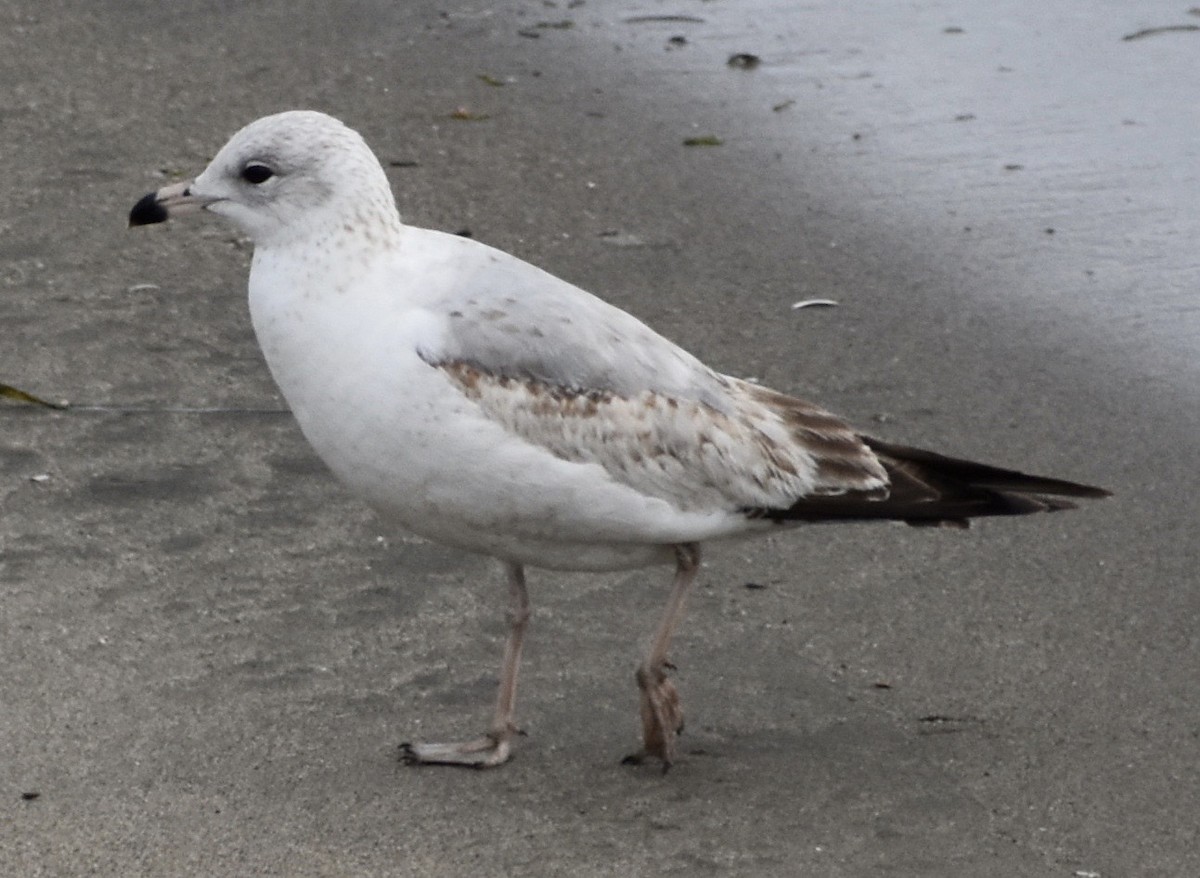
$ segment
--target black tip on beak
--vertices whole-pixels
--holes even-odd
[[[158,201],[156,192],[151,192],[140,199],[131,210],[129,217],[129,227],[160,223],[168,220],[168,210]]]

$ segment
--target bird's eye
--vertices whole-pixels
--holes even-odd
[[[262,184],[275,175],[274,172],[266,165],[259,163],[250,163],[243,168],[241,172],[241,178],[247,182],[256,185]]]

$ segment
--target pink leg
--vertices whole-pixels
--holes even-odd
[[[683,716],[681,700],[675,687],[667,677],[667,671],[671,666],[667,659],[667,653],[688,593],[700,567],[700,550],[697,544],[686,544],[676,547],[677,566],[671,593],[664,613],[647,656],[637,670],[636,677],[641,696],[640,710],[643,729],[643,750],[624,758],[626,763],[639,764],[648,756],[662,760],[664,772],[672,765],[676,740],[683,727]]]
[[[407,743],[401,745],[401,757],[407,764],[448,764],[481,768],[498,766],[510,758],[511,740],[517,730],[514,723],[516,688],[523,641],[530,613],[530,607],[525,582],[523,566],[515,564],[506,564],[509,592],[508,622],[509,630],[502,667],[500,685],[493,719],[490,729],[481,737],[470,741],[454,743]]]

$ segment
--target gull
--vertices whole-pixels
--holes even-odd
[[[702,543],[767,535],[805,523],[892,520],[916,526],[966,527],[973,517],[1015,515],[1072,508],[1071,498],[1107,496],[1103,489],[958,459],[869,437],[816,405],[711,369],[631,315],[527,262],[468,238],[402,224],[384,169],[359,134],[327,114],[292,111],[260,118],[236,133],[196,179],[166,186],[141,198],[129,214],[132,227],[204,210],[231,221],[254,241],[248,299],[252,323],[269,369],[309,443],[341,482],[390,521],[437,543],[499,559],[507,575],[508,631],[493,719],[483,736],[462,742],[402,744],[405,762],[491,767],[508,761],[513,746],[518,667],[530,612],[524,568],[609,572],[658,565],[675,567],[668,603],[637,670],[643,747],[625,761],[672,764],[684,718],[679,694],[667,674],[670,643],[700,564]]]

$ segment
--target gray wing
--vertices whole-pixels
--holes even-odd
[[[437,349],[422,353],[431,362],[465,361],[489,374],[581,391],[610,392],[627,398],[649,390],[683,400],[693,400],[726,412],[727,379],[626,312],[522,260],[472,240],[427,231],[438,238],[429,244],[455,262],[439,275],[453,280],[429,291],[422,305],[443,319],[444,332]]]
[[[442,328],[435,346],[420,354],[509,432],[566,460],[602,465],[611,478],[689,510],[786,508],[803,496],[859,492],[875,497],[886,495],[887,477],[873,453],[845,423],[817,407],[715,372],[632,316],[531,265],[466,239],[452,245],[441,237],[430,244],[461,260],[421,275],[444,278],[444,285],[427,291],[421,306],[435,315]]]

